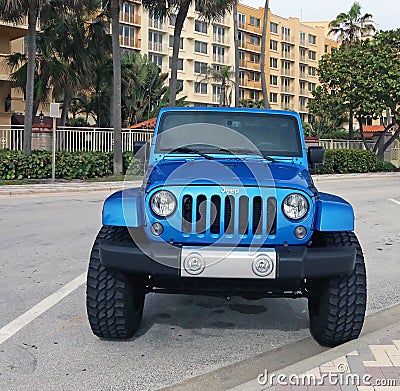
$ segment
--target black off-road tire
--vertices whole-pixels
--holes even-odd
[[[310,320],[310,331],[315,340],[322,346],[333,347],[345,343],[358,337],[361,331],[363,324],[365,315],[367,294],[366,281],[366,273],[363,252],[356,236],[353,232],[331,232],[322,234],[317,240],[334,245],[339,247],[352,245],[356,245],[356,256],[355,267],[352,273],[347,275],[318,280],[309,281],[308,286],[309,294],[308,305]]]
[[[86,302],[89,321],[92,330],[95,335],[102,338],[111,339],[124,339],[131,338],[139,328],[143,312],[145,293],[140,281],[140,278],[104,267],[100,262],[99,251],[99,242],[102,240],[110,240],[116,242],[133,242],[127,229],[123,227],[119,227],[103,226],[97,236],[93,246],[90,258],[87,280]]]

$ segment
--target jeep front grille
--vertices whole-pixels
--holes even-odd
[[[271,196],[264,198],[260,196],[249,197],[244,195],[240,196],[229,195],[225,196],[214,195],[208,198],[204,195],[186,195],[182,197],[182,232],[189,234],[203,234],[208,233],[216,235],[224,234],[229,235],[239,234],[240,235],[272,235],[276,234],[276,198]]]

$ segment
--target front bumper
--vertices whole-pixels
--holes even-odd
[[[275,246],[276,258],[276,271],[274,280],[322,278],[348,274],[352,272],[354,268],[356,255],[356,249],[354,245],[339,247],[317,247],[295,246]],[[181,278],[181,258],[182,248],[164,243],[150,243],[139,247],[133,244],[117,243],[105,240],[100,242],[100,262],[106,267],[130,273],[149,275],[155,278]]]

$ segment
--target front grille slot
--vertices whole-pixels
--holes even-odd
[[[225,203],[224,224],[224,232],[227,234],[233,234],[234,232],[234,223],[235,203],[235,199],[234,197],[230,195],[225,197]]]
[[[249,212],[249,200],[247,196],[241,196],[239,199],[239,234],[246,235],[248,234]]]
[[[204,234],[206,230],[206,207],[207,199],[205,195],[200,195],[197,197],[196,212],[196,233],[200,234]]]
[[[263,211],[262,204],[262,198],[259,196],[257,196],[253,198],[253,217],[252,230],[253,234],[257,235],[261,235],[262,233],[262,209]]]
[[[259,196],[249,197],[245,195],[240,196],[228,195],[224,197],[217,195],[213,195],[209,198],[205,195],[184,195],[182,199],[182,232],[186,234],[201,234],[224,235],[222,234],[232,235],[236,234],[241,235],[276,235],[277,205],[276,198],[272,196],[265,198]]]

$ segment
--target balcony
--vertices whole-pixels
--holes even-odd
[[[302,96],[308,96],[308,92],[306,88],[300,88],[299,94]]]
[[[283,68],[281,70],[281,75],[283,76],[294,77],[293,75],[293,71],[291,69],[287,69]]]
[[[307,74],[306,72],[300,72],[299,74],[299,78],[302,79],[308,79]]]
[[[126,13],[120,12],[120,23],[124,24],[131,24],[141,26],[141,16],[136,14],[130,13]]]
[[[260,53],[261,49],[260,45],[258,45],[248,42],[239,40],[238,42],[239,48],[240,48],[255,52]]]
[[[306,63],[308,62],[307,59],[306,55],[300,55],[299,60],[301,62]]]
[[[238,24],[238,28],[239,30],[243,30],[254,33],[261,36],[262,34],[262,27],[257,27],[248,23],[246,23],[239,21]]]
[[[219,104],[220,103],[221,95],[222,94],[213,94],[212,97],[212,102],[216,104]]]
[[[126,47],[134,49],[140,49],[138,41],[132,36],[121,36],[120,34],[120,45]]]
[[[213,55],[213,62],[216,63],[221,64],[225,64],[225,57],[224,55],[214,54]]]
[[[307,47],[307,44],[306,39],[300,39],[300,46]]]
[[[9,77],[10,71],[8,67],[6,66],[5,61],[7,54],[0,53],[0,80],[7,80]]]
[[[299,111],[302,112],[308,112],[307,105],[306,103],[299,103]]]
[[[253,70],[261,71],[260,70],[260,65],[259,63],[255,63],[247,60],[240,60],[239,62],[239,66],[242,68]]]
[[[245,82],[245,87],[261,90],[262,88],[261,81],[247,80],[246,84]]]
[[[281,37],[282,41],[290,43],[293,43],[293,39],[292,35],[288,34],[282,34]]]
[[[163,30],[164,28],[164,22],[162,20],[158,19],[149,18],[149,27],[155,29],[159,30]]]
[[[149,51],[158,52],[163,52],[163,44],[159,42],[155,42],[149,41],[148,44],[148,49]]]
[[[281,92],[284,93],[292,95],[294,95],[294,87],[289,85],[290,86],[286,85],[282,85],[281,88]]]
[[[282,54],[281,55],[283,59],[293,60],[294,59],[294,55],[293,52],[282,51]]]
[[[225,42],[225,35],[217,34],[213,34],[213,41],[217,43],[224,44]]]

